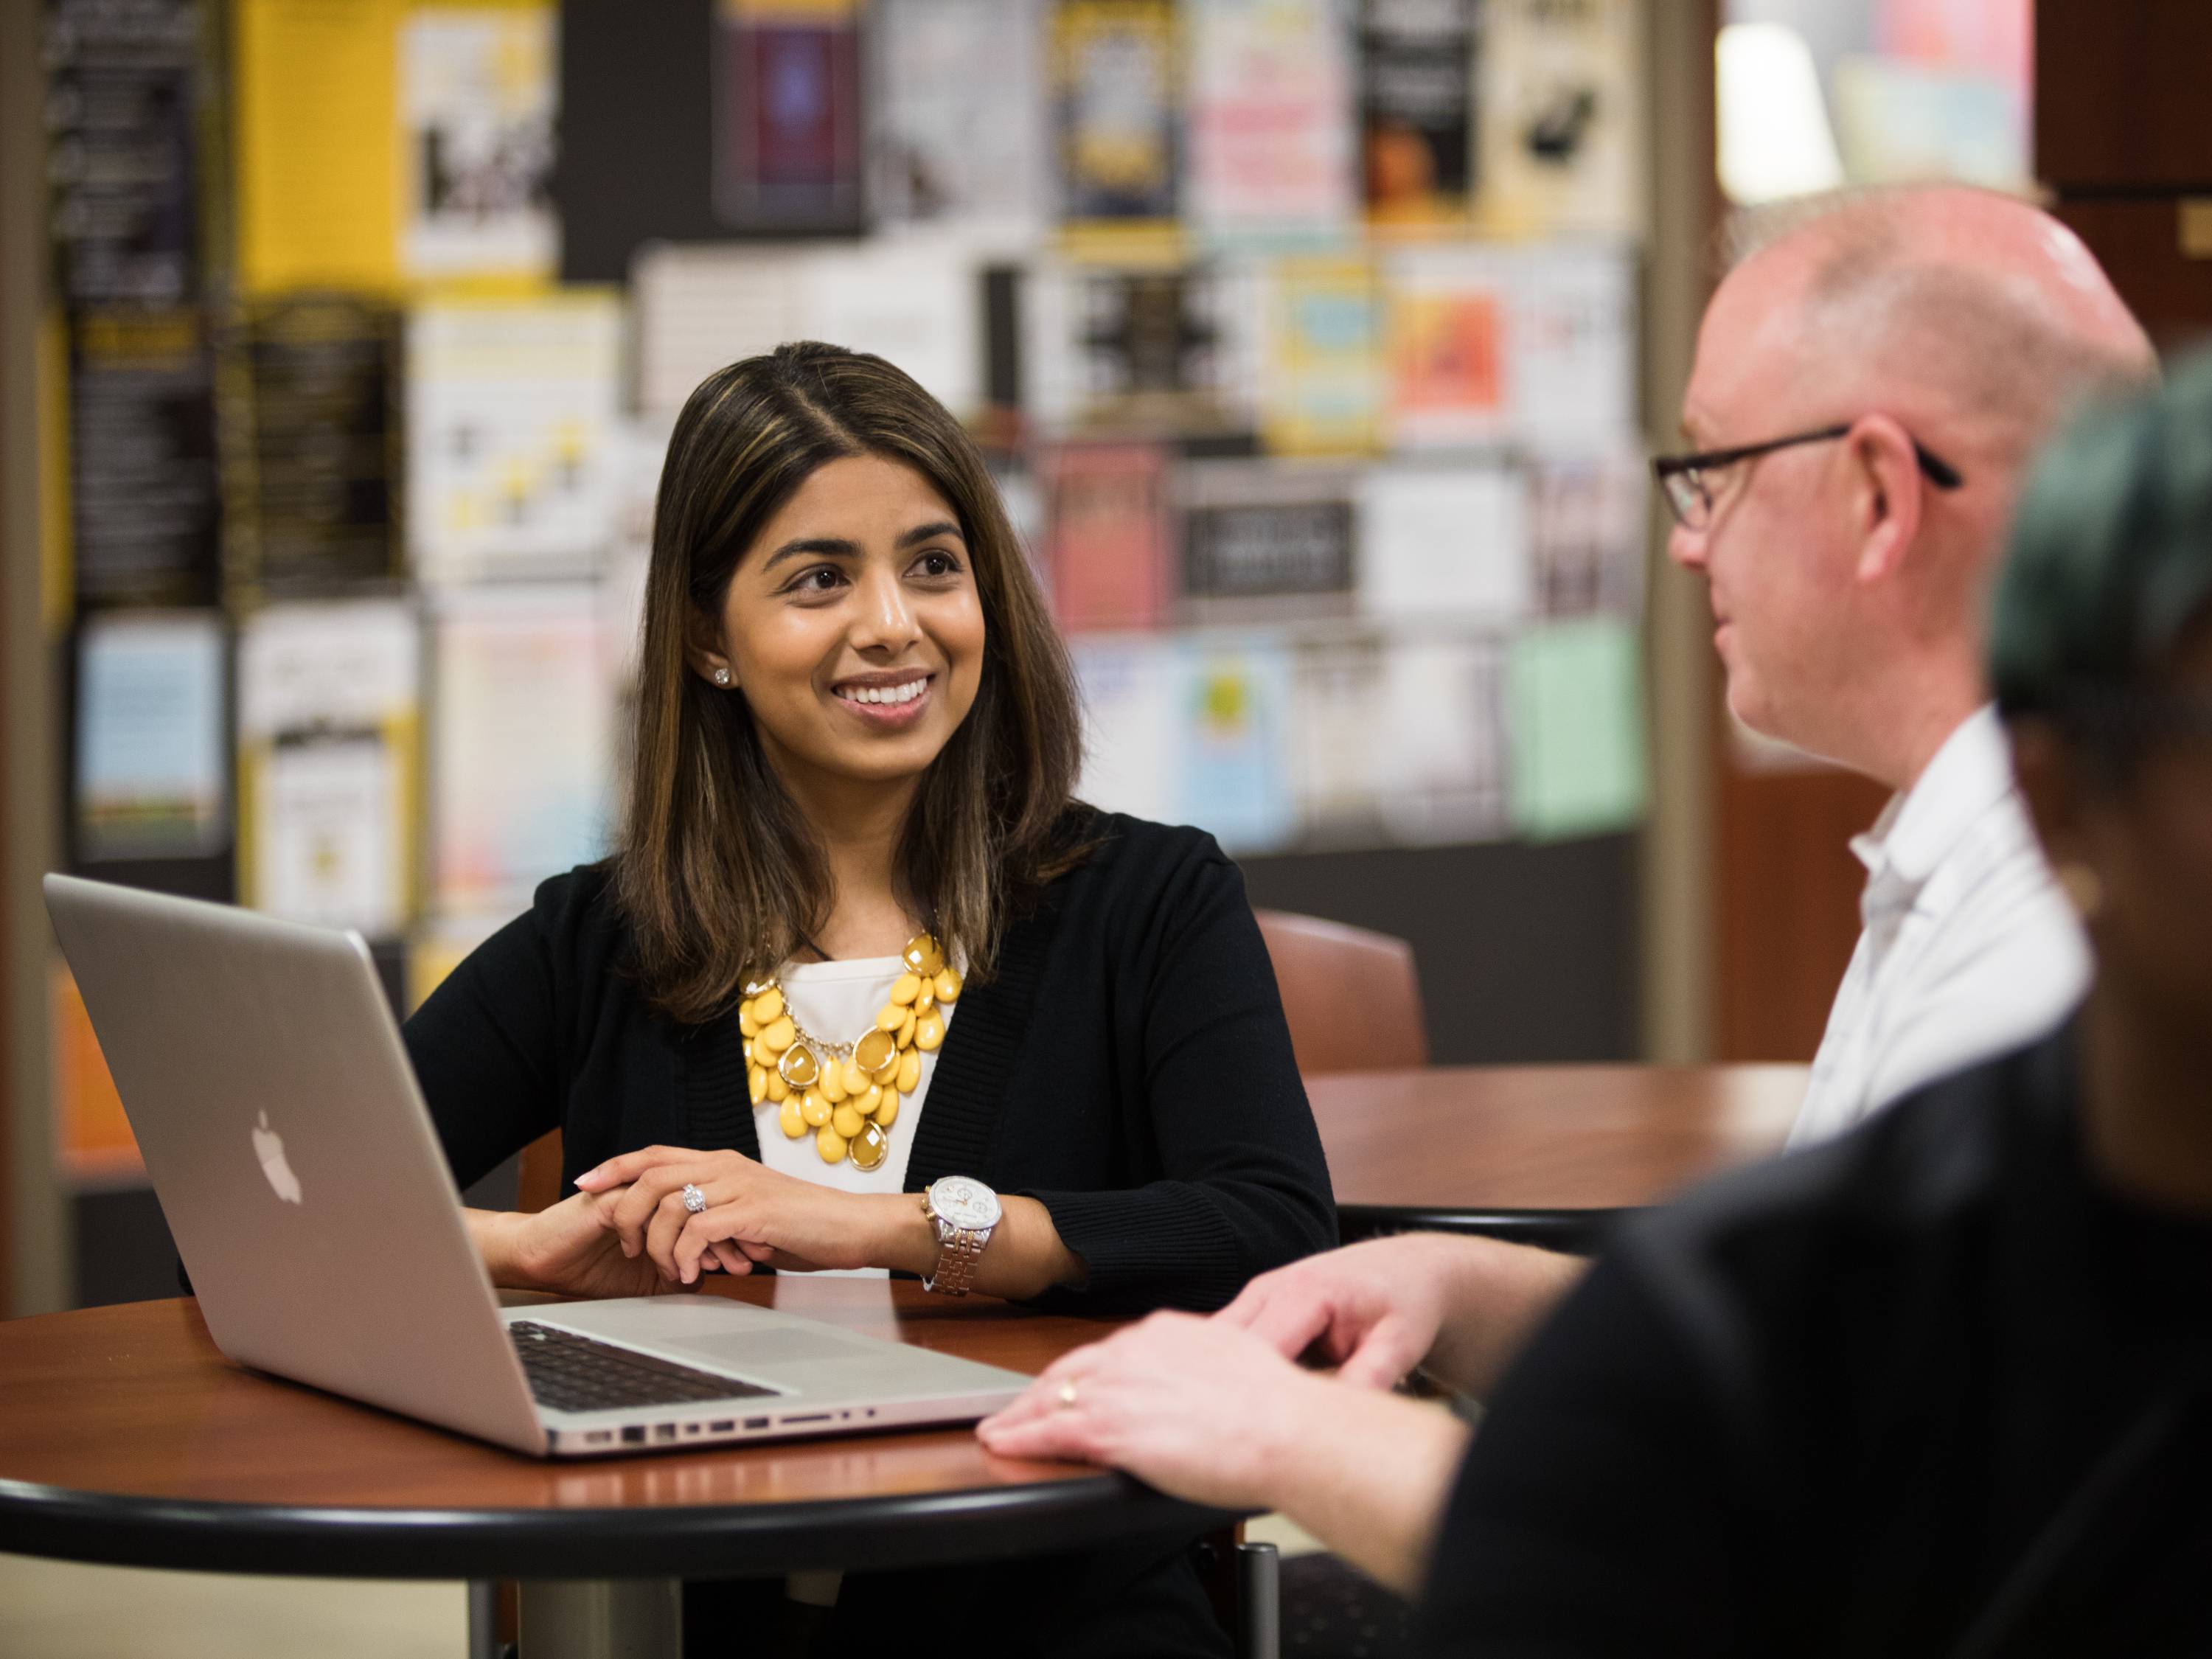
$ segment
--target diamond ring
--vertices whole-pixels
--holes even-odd
[[[1057,1400],[1059,1407],[1063,1409],[1072,1409],[1079,1404],[1078,1382],[1072,1378],[1061,1381],[1057,1392]]]
[[[708,1207],[708,1200],[702,1191],[695,1184],[687,1182],[681,1188],[684,1205],[686,1211],[694,1215],[701,1213]]]

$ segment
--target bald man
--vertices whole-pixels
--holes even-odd
[[[2012,198],[1953,187],[1855,196],[1796,214],[1740,260],[1708,307],[1682,416],[1692,453],[1655,463],[1676,522],[1669,549],[1679,563],[1707,574],[1731,708],[1746,725],[1878,780],[1898,793],[1853,852],[1867,866],[1861,938],[1832,1011],[1792,1144],[1827,1139],[1914,1088],[2044,1033],[2075,1005],[2087,984],[2088,951],[2076,919],[2036,848],[1980,665],[1985,592],[2026,465],[2067,410],[2088,393],[2153,376],[2150,344],[2079,240],[2048,216]]]
[[[2070,406],[2092,392],[2155,374],[2152,349],[2084,247],[2055,220],[2009,198],[1932,186],[1829,199],[1770,228],[1723,280],[1705,315],[1682,420],[1692,453],[1654,464],[1676,519],[1672,556],[1708,576],[1730,706],[1747,725],[1887,782],[1899,793],[1855,850],[1869,866],[1864,932],[1836,1004],[1796,1139],[1830,1137],[1910,1090],[2041,1034],[2079,1000],[2088,967],[2080,930],[2036,850],[1983,680],[1981,614],[2004,532],[2030,458]],[[1176,1493],[1225,1506],[1284,1510],[1387,1584],[1417,1589],[1466,1438],[1455,1419],[1382,1391],[1412,1369],[1484,1396],[1581,1273],[1577,1261],[1498,1241],[1413,1235],[1350,1247],[1265,1275],[1210,1322],[1164,1315],[1064,1359],[978,1432],[994,1452],[1111,1462]],[[1529,1443],[1569,1451],[1554,1468],[1494,1457],[1480,1498],[1486,1517],[1526,1514],[1527,1535],[1492,1532],[1534,1565],[1517,1626],[1511,1573],[1481,1572],[1488,1634],[1512,1653],[1673,1650],[1665,1620],[1726,1601],[1725,1582],[1662,1585],[1631,1572],[1632,1546],[1673,1561],[1662,1540],[1609,1534],[1607,1516],[1577,1510],[1577,1493],[1664,1462],[1636,1454],[1705,1437],[1711,1412],[1756,1411],[1756,1376],[1681,1375],[1683,1354],[1750,1352],[1732,1292],[1672,1265],[1624,1299],[1617,1274],[1600,1288],[1607,1307],[1572,1326],[1612,1331],[1649,1370],[1634,1389],[1576,1389],[1577,1360],[1547,1366],[1540,1403],[1504,1401],[1486,1443],[1548,1413]],[[1464,1562],[1439,1559],[1428,1579],[1432,1603],[1453,1597]],[[1310,1352],[1340,1367],[1329,1380],[1291,1363]],[[1635,1591],[1608,1597],[1607,1573]]]

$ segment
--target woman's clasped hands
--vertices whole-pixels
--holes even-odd
[[[592,1198],[601,1225],[613,1236],[624,1259],[652,1268],[663,1286],[696,1284],[703,1272],[748,1274],[757,1262],[789,1272],[884,1265],[878,1238],[893,1221],[886,1206],[902,1204],[898,1195],[854,1194],[770,1170],[740,1152],[653,1146],[608,1160],[577,1178],[579,1194]],[[686,1187],[699,1194],[698,1208],[686,1204]]]

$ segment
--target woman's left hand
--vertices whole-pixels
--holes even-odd
[[[609,1160],[576,1180],[580,1190],[595,1193],[629,1188],[603,1211],[605,1224],[618,1234],[625,1255],[647,1255],[665,1279],[693,1284],[703,1269],[745,1273],[756,1261],[789,1269],[848,1268],[877,1265],[870,1243],[882,1200],[844,1193],[769,1170],[738,1152],[654,1146]],[[706,1207],[695,1214],[686,1210],[682,1190],[688,1182],[704,1194]]]

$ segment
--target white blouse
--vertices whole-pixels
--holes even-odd
[[[793,1139],[782,1132],[780,1105],[765,1100],[754,1109],[763,1167],[842,1191],[860,1194],[902,1192],[912,1149],[940,1051],[921,1054],[917,1087],[902,1099],[884,1159],[872,1170],[863,1170],[848,1158],[835,1164],[825,1164],[817,1150],[813,1129]],[[872,1030],[897,979],[908,969],[897,956],[784,966],[776,975],[795,1024],[825,1043],[848,1044]],[[949,1030],[957,1004],[939,1007]],[[854,1276],[884,1277],[885,1269],[854,1269]]]

